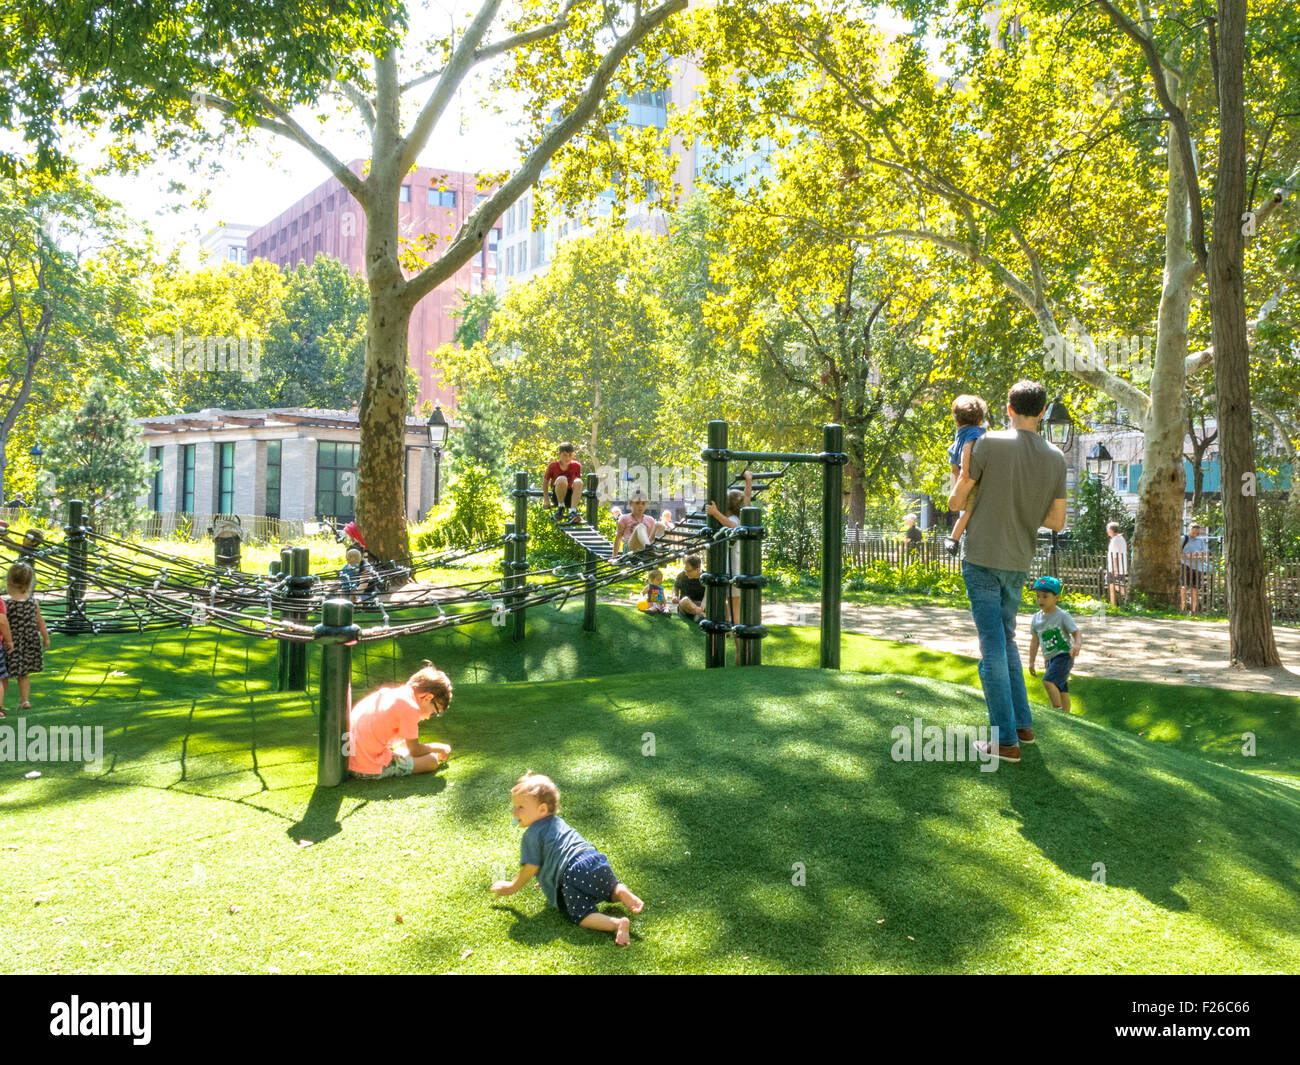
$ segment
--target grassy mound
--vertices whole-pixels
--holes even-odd
[[[422,732],[455,747],[453,765],[435,777],[316,789],[313,698],[273,693],[271,645],[206,633],[59,643],[26,721],[104,727],[102,766],[42,765],[40,779],[22,778],[31,765],[0,763],[0,872],[9,906],[0,969],[27,972],[325,972],[440,971],[601,972],[1292,971],[1300,966],[1300,791],[1112,728],[1044,710],[1022,764],[982,773],[975,763],[893,761],[895,726],[980,724],[985,713],[967,661],[850,636],[842,674],[782,666],[703,673],[699,635],[681,623],[602,609],[599,634],[582,634],[580,609],[536,612],[522,647],[486,624],[357,656],[357,689],[403,677],[426,655],[451,672],[458,688],[452,712]],[[486,892],[490,880],[517,867],[519,833],[509,824],[508,787],[525,768],[551,773],[563,790],[562,812],[647,902],[628,951],[561,918],[533,887],[502,901]],[[793,629],[767,642],[767,662],[815,662],[816,633]],[[899,674],[851,672],[885,663]]]

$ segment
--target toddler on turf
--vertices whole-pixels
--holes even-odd
[[[418,742],[419,722],[433,716],[442,716],[452,699],[452,686],[448,677],[425,659],[425,667],[411,676],[406,684],[396,688],[382,688],[359,701],[350,711],[348,768],[351,776],[358,779],[373,780],[435,771],[449,756],[451,748],[445,744],[423,744]],[[395,752],[394,746],[401,746],[401,753]]]
[[[616,878],[608,859],[558,816],[559,792],[551,778],[530,772],[521,777],[511,791],[513,815],[517,823],[526,828],[521,845],[521,869],[513,881],[495,881],[489,890],[498,895],[512,895],[536,875],[550,905],[558,907],[570,920],[583,927],[614,933],[616,945],[630,945],[630,919],[603,914],[597,909],[601,902],[619,902],[633,915],[641,912],[644,903]]]
[[[691,621],[700,622],[705,618],[705,600],[706,590],[701,578],[702,562],[700,556],[692,555],[684,559],[684,568],[675,580],[672,601],[676,605],[679,616]]]
[[[352,602],[356,602],[356,594],[362,572],[363,557],[360,550],[353,548],[346,552],[347,564],[340,570],[339,577],[342,592],[348,596]]]
[[[663,587],[663,575],[660,569],[652,569],[648,574],[648,583],[641,591],[638,603],[638,608],[648,613],[668,616],[669,613]]]
[[[1037,579],[1033,585],[1039,609],[1031,621],[1031,640],[1029,650],[1029,671],[1031,676],[1036,676],[1035,663],[1041,641],[1046,666],[1043,679],[1044,687],[1054,708],[1069,713],[1068,676],[1081,647],[1081,635],[1078,626],[1068,613],[1056,605],[1062,589],[1061,583],[1056,577],[1044,576]]]
[[[43,672],[43,651],[50,648],[49,634],[38,605],[33,596],[35,572],[32,566],[22,561],[10,566],[6,581],[7,598],[5,605],[11,639],[5,658],[6,676],[0,680],[0,704],[7,692],[10,678],[17,678],[21,710],[30,709],[30,674]]]
[[[987,431],[983,424],[988,412],[987,404],[979,396],[959,395],[952,403],[952,413],[957,429],[954,441],[948,450],[954,487],[963,476],[969,479],[971,453],[975,444]],[[961,538],[970,519],[977,489],[973,489],[966,506],[945,541],[945,548],[950,555],[957,555]]]

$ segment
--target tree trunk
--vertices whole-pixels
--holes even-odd
[[[1188,191],[1180,155],[1171,144],[1168,154],[1167,203],[1165,217],[1165,269],[1158,313],[1155,362],[1150,391],[1151,402],[1143,418],[1144,446],[1131,576],[1133,590],[1170,605],[1177,601],[1185,485],[1183,458],[1185,389],[1186,385],[1185,359],[1188,351],[1188,323],[1196,262],[1186,247],[1189,238]]]
[[[1255,667],[1280,665],[1265,586],[1265,571],[1255,484],[1255,457],[1251,415],[1247,321],[1244,292],[1244,215],[1246,204],[1245,113],[1243,74],[1245,47],[1246,0],[1218,0],[1219,160],[1215,183],[1215,221],[1207,266],[1222,477],[1221,494],[1224,510],[1231,664]]]
[[[408,328],[411,310],[407,303],[404,279],[398,263],[397,191],[401,175],[386,173],[392,162],[375,163],[371,175],[373,192],[367,218],[365,262],[370,296],[368,319],[365,381],[359,409],[361,436],[357,505],[357,520],[372,553],[382,559],[408,563],[410,559],[403,486]]]

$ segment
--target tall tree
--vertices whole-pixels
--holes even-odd
[[[681,432],[674,394],[683,386],[651,258],[649,237],[611,229],[565,243],[547,273],[509,291],[492,321],[486,342],[460,353],[447,352],[449,370],[460,387],[491,393],[503,407],[511,440],[508,456],[511,468],[536,468],[562,439],[577,445],[580,459],[588,470],[624,459],[628,465],[673,463],[689,445]]]
[[[123,223],[121,207],[101,195],[81,176],[72,172],[56,177],[28,174],[16,179],[0,179],[0,498],[4,498],[4,474],[10,458],[7,450],[17,428],[28,422],[26,436],[40,436],[35,423],[78,397],[91,380],[107,380],[129,392],[145,395],[156,392],[159,379],[148,361],[144,326],[148,311],[148,249],[132,241]]]
[[[494,221],[550,167],[559,199],[576,204],[607,184],[643,190],[646,177],[665,190],[671,187],[671,162],[653,133],[610,135],[627,113],[619,98],[664,81],[663,59],[649,52],[648,42],[688,1],[592,0],[480,0],[477,11],[454,16],[447,36],[414,35],[403,53],[406,10],[404,4],[324,3],[324,19],[309,4],[232,6],[216,0],[132,8],[119,20],[107,0],[82,3],[71,17],[36,0],[24,0],[26,36],[8,50],[51,67],[57,84],[92,85],[69,116],[84,123],[111,116],[121,159],[139,158],[136,134],[162,120],[187,126],[171,142],[206,136],[208,114],[221,118],[221,131],[262,129],[304,146],[345,188],[365,215],[364,259],[370,297],[365,382],[360,404],[361,438],[357,515],[375,551],[388,558],[409,558],[402,480],[408,322],[415,305],[479,252]],[[511,173],[496,175],[490,192],[447,243],[404,246],[398,228],[399,189],[457,96],[481,68],[497,71],[491,88],[520,95],[528,122],[520,141],[522,161]],[[295,106],[314,101],[327,89],[353,108],[371,138],[371,156],[361,174],[353,171],[294,115]],[[39,134],[42,126],[32,99],[49,104],[48,95],[22,80],[0,84],[0,104],[18,99]]]

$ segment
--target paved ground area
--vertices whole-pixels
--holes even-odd
[[[1252,670],[1229,668],[1228,622],[1130,618],[1130,617],[1075,615],[1083,632],[1083,648],[1072,674],[1130,680],[1182,683],[1300,696],[1300,629],[1278,627],[1273,631],[1284,667]],[[978,644],[973,621],[968,610],[940,607],[842,605],[842,630],[902,641],[977,658]],[[820,624],[819,603],[763,603],[765,624]],[[1021,627],[1020,645],[1023,658],[1028,648],[1028,613]]]

